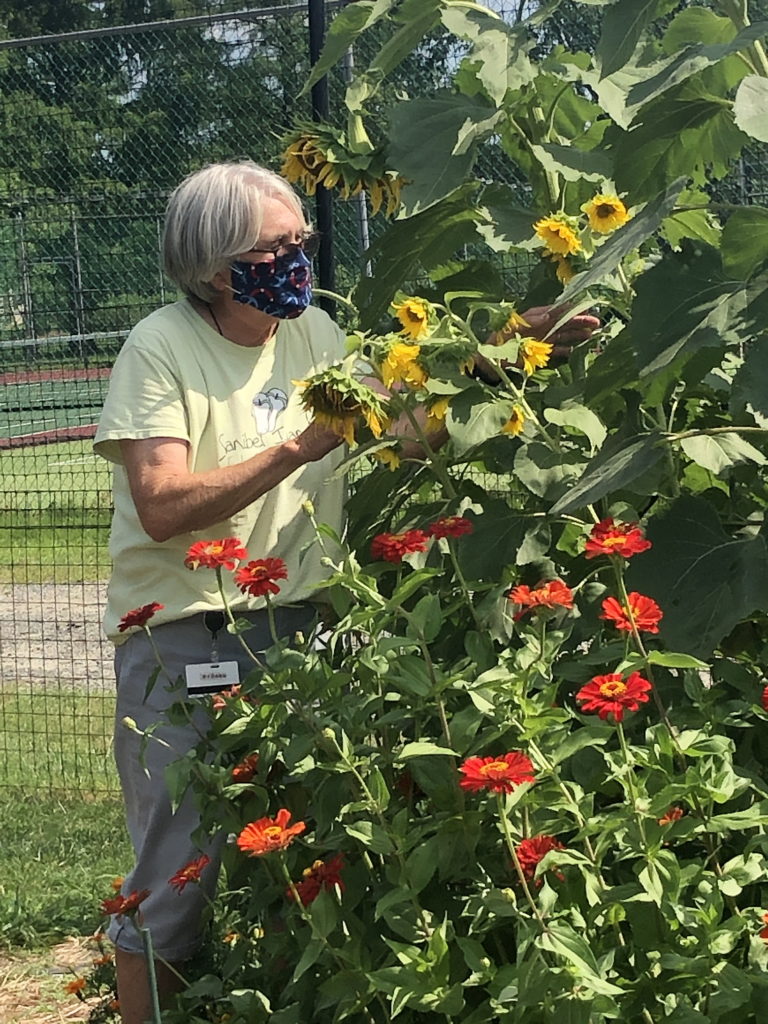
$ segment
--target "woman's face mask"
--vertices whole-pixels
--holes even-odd
[[[299,316],[312,300],[310,260],[300,246],[291,247],[294,251],[275,257],[274,261],[256,263],[244,260],[231,263],[231,280],[234,300],[243,304],[247,304],[275,318],[290,319]]]

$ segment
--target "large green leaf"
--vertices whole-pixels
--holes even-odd
[[[692,252],[670,254],[638,279],[629,330],[641,378],[656,374],[674,361],[679,372],[681,354],[686,353],[689,357],[705,346],[724,345],[733,324],[732,301],[740,301],[734,283],[724,278],[719,253],[707,246]]]
[[[729,274],[741,280],[747,280],[756,271],[768,263],[768,209],[757,205],[751,205],[737,209],[729,216],[724,228],[722,238],[722,258],[724,267]],[[768,119],[768,91],[764,114]]]
[[[597,45],[597,55],[601,68],[601,77],[605,78],[624,67],[632,56],[645,29],[666,5],[663,0],[620,0],[607,8],[603,20],[601,36]]]
[[[390,15],[399,0],[359,0],[348,5],[335,16],[328,30],[322,52],[314,66],[310,75],[302,90],[301,95],[307,93],[316,82],[340,61],[358,37],[370,27]]]
[[[457,7],[449,6],[443,11],[442,20],[446,28],[455,35],[471,41],[471,48],[465,60],[471,67],[490,100],[498,106],[502,104],[508,91],[521,88],[534,80],[537,72],[528,57],[528,52],[533,46],[529,31],[522,26],[516,27],[508,25],[490,12],[479,10],[463,10]]]
[[[685,82],[692,76],[703,69],[718,63],[728,56],[744,49],[751,43],[768,34],[768,23],[758,23],[744,29],[730,41],[713,45],[700,45],[690,46],[670,59],[658,62],[656,72],[644,81],[636,84],[629,90],[628,101],[631,106],[641,106],[681,83]]]
[[[748,460],[764,466],[766,459],[762,453],[736,432],[713,435],[697,435],[682,439],[680,443],[683,450],[690,459],[714,474],[718,474]]]
[[[477,184],[469,183],[418,215],[395,221],[364,255],[371,262],[374,269],[372,277],[362,277],[354,293],[354,301],[360,311],[362,329],[372,329],[385,314],[395,292],[423,266],[427,269],[445,262],[463,245],[476,241],[475,220],[478,215],[471,202],[472,196],[477,188]]]
[[[519,199],[518,191],[505,184],[496,183],[485,187],[478,206],[485,219],[478,226],[477,230],[491,249],[497,252],[505,252],[514,247],[532,248],[538,244],[534,234],[533,226],[537,218],[535,213],[518,205]]]
[[[761,76],[747,76],[741,82],[736,94],[734,104],[734,115],[736,123],[741,130],[752,137],[763,142],[768,142],[768,117],[766,113],[768,109],[768,79]]]
[[[370,70],[378,72],[383,76],[388,74],[396,67],[412,52],[423,37],[438,23],[442,0],[404,0],[395,11],[394,18],[401,26],[395,33],[382,47],[370,63]]]
[[[565,181],[576,181],[582,179],[590,181],[600,181],[610,177],[612,172],[611,164],[607,155],[600,150],[582,150],[572,146],[562,146],[551,144],[540,145],[532,144],[531,151],[547,171],[561,175]]]
[[[768,336],[764,336],[750,342],[746,349],[744,361],[734,377],[730,399],[730,406],[735,415],[741,416],[745,410],[752,414],[757,424],[762,427],[768,427]]]
[[[484,100],[443,92],[432,98],[416,98],[397,105],[390,116],[389,161],[409,182],[402,192],[403,209],[408,216],[421,212],[453,191],[467,179],[475,161],[477,141],[492,133],[501,113]]]
[[[470,511],[465,514],[473,523],[474,528],[472,533],[462,538],[457,547],[457,557],[463,573],[468,580],[498,580],[504,565],[515,565],[517,553],[531,520],[514,510],[503,500],[486,495],[483,499],[483,513],[477,516]]]
[[[532,492],[548,501],[556,501],[579,477],[584,465],[584,458],[577,452],[561,453],[540,442],[534,441],[519,448],[515,456],[514,465],[515,476]]]
[[[724,177],[748,139],[735,125],[729,104],[719,96],[708,94],[693,84],[677,88],[673,96],[665,95],[642,108],[638,123],[629,132],[613,126],[605,135],[613,152],[616,184],[620,191],[628,193],[629,202],[640,202],[652,199],[672,180],[682,175],[700,185],[706,182],[708,173],[715,178]]]
[[[616,269],[626,256],[657,231],[662,222],[671,212],[684,184],[684,179],[678,179],[670,184],[626,224],[611,236],[590,261],[588,269],[574,278],[564,290],[561,299],[571,300],[602,280]]]
[[[597,501],[611,493],[624,488],[656,465],[662,455],[661,436],[656,431],[627,438],[611,438],[588,464],[578,483],[559,499],[551,509],[553,516],[578,510]]]
[[[479,390],[467,389],[452,399],[446,418],[446,427],[460,455],[492,437],[498,436],[502,428],[508,421],[512,413],[512,401],[488,400]]]
[[[763,537],[734,537],[725,532],[712,505],[704,499],[686,496],[677,500],[665,515],[651,519],[646,532],[653,547],[630,563],[627,579],[630,588],[654,598],[664,611],[659,631],[665,644],[672,650],[707,658],[722,639],[741,621],[755,612],[768,612],[768,555]]]

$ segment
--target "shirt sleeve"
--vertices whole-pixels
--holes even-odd
[[[186,405],[177,376],[162,355],[141,344],[133,343],[130,337],[119,354],[112,370],[108,392],[102,411],[94,442],[94,452],[112,462],[122,464],[119,441],[164,437],[190,441],[189,426]]]

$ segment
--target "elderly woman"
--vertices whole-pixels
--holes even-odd
[[[189,573],[183,561],[195,540],[237,536],[252,557],[279,556],[287,563],[288,579],[282,580],[276,626],[284,636],[313,623],[312,585],[324,575],[311,548],[299,565],[299,555],[314,534],[301,504],[311,496],[320,520],[341,529],[343,483],[332,474],[340,458],[341,437],[310,422],[294,383],[343,358],[345,336],[323,311],[309,305],[311,236],[298,198],[283,179],[253,163],[211,165],[185,179],[169,199],[164,238],[165,269],[187,297],[150,314],[134,328],[116,360],[94,447],[114,464],[114,515],[110,546],[114,566],[104,627],[116,645],[117,723],[129,716],[142,730],[163,720],[163,711],[181,695],[161,677],[145,699],[148,682],[158,662],[144,630],[124,631],[124,613],[152,602],[163,606],[152,616],[152,637],[162,657],[164,677],[185,679],[187,666],[236,662],[242,676],[253,667],[237,639],[225,630],[214,572]],[[200,821],[188,799],[174,813],[164,781],[164,767],[195,744],[204,721],[185,727],[162,726],[150,741],[142,755],[140,736],[118,724],[115,748],[136,862],[122,892],[150,890],[141,910],[160,960],[176,965],[188,959],[199,944],[203,905],[215,886],[219,843],[195,844],[190,837]],[[141,939],[127,917],[115,917],[109,933],[115,943],[120,1005],[125,1024],[139,1024],[152,1015]],[[236,614],[251,620],[248,645],[262,651],[271,641],[263,599],[249,598],[234,588],[226,572],[227,598]],[[205,852],[212,859],[200,881],[180,895],[167,882],[178,869]],[[160,961],[157,984],[163,997],[177,987],[177,977]]]
[[[193,747],[207,724],[203,706],[187,726],[164,724],[164,712],[180,695],[177,679],[186,680],[187,693],[204,692],[205,665],[235,662],[221,688],[230,686],[253,667],[237,638],[226,631],[214,572],[191,574],[183,563],[194,542],[237,536],[253,557],[280,557],[288,565],[275,612],[278,632],[284,636],[312,626],[314,585],[324,576],[302,504],[311,497],[319,520],[341,531],[343,515],[343,483],[333,472],[340,460],[340,436],[310,421],[294,384],[338,361],[344,356],[344,335],[324,312],[311,306],[310,258],[314,242],[297,196],[282,178],[250,162],[213,164],[187,177],[169,198],[164,237],[165,269],[186,297],[151,314],[134,328],[116,360],[94,448],[114,464],[114,515],[110,546],[114,566],[104,627],[116,645],[117,722],[133,718],[139,731],[152,727],[153,737],[144,745],[138,732],[117,725],[115,748],[136,864],[123,884],[123,894],[150,891],[140,908],[158,956],[157,983],[163,1002],[181,983],[174,967],[191,957],[200,942],[203,908],[215,889],[221,839],[193,841],[200,818],[187,798],[174,810],[165,784],[164,767]],[[124,1024],[140,1024],[151,1015],[150,988],[139,936],[128,917],[116,915],[109,931],[115,944],[120,1007]],[[253,624],[246,640],[256,652],[269,646],[271,634],[263,600],[239,593],[227,572],[224,583],[230,609]],[[181,896],[168,883],[173,874],[203,854],[210,858],[198,885],[187,886]],[[565,326],[558,340],[572,343],[587,337],[598,321],[582,316]],[[142,620],[125,612],[153,604],[152,644],[143,630],[125,628]],[[539,308],[526,314],[541,334],[554,322],[555,311]],[[153,687],[147,685],[157,667],[156,650],[162,659],[162,673]]]

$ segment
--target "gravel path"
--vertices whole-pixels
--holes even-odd
[[[12,584],[0,585],[0,664],[5,685],[19,687],[27,683],[59,686],[86,685],[92,690],[113,688],[112,666],[113,646],[101,633],[101,620],[106,588],[106,583],[75,583],[71,584],[18,585]]]

